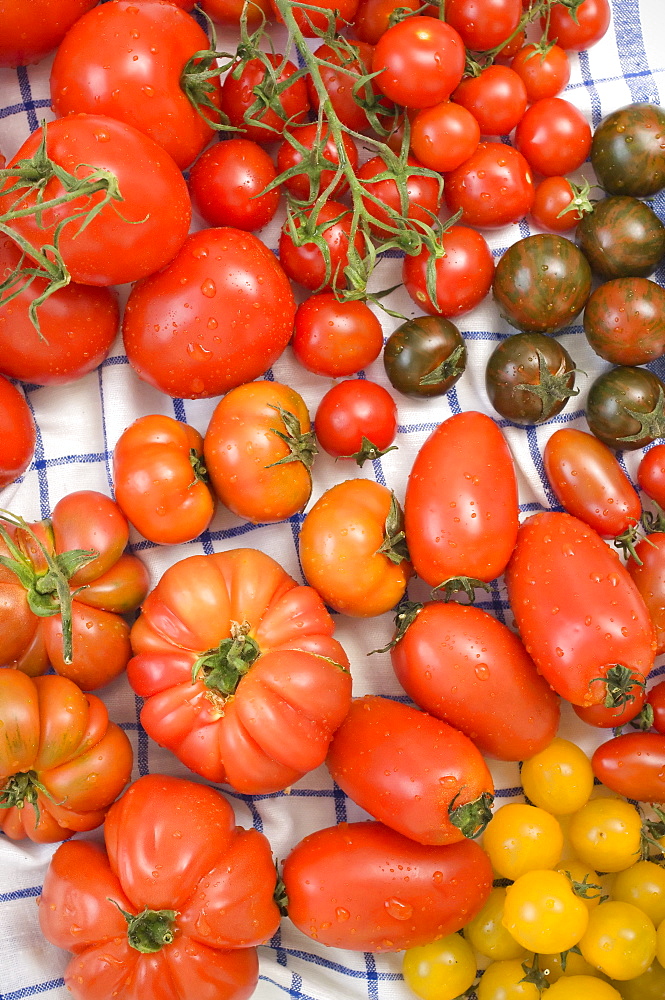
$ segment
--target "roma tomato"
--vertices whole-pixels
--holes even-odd
[[[317,409],[315,419],[315,431],[318,442],[326,452],[336,458],[353,458],[360,467],[367,459],[374,460],[397,447],[393,445],[397,430],[397,407],[391,395],[380,384],[364,379],[355,379],[337,383],[322,398]]]
[[[657,732],[629,732],[613,738],[596,749],[591,760],[595,776],[607,787],[618,794],[631,799],[653,803],[665,803],[665,736]]]
[[[629,557],[626,563],[626,567],[646,605],[653,623],[656,635],[657,653],[665,652],[665,531],[654,531],[638,541],[634,549],[634,554]]]
[[[275,257],[257,237],[233,228],[212,228],[192,233],[171,265],[132,287],[123,318],[123,337],[128,359],[140,378],[169,395],[187,398],[206,398],[220,394],[260,376],[280,356],[291,336],[296,305],[290,283]]]
[[[462,212],[461,223],[480,228],[500,228],[518,222],[528,214],[533,203],[535,189],[530,165],[517,149],[497,142],[480,142],[472,156],[445,177],[445,200],[452,214]]]
[[[270,156],[260,145],[242,137],[237,137],[213,145],[200,156],[192,167],[189,176],[189,186],[193,204],[209,226],[228,226],[247,231],[254,231],[262,228],[273,218],[278,208],[280,197],[279,187],[264,193],[264,189],[276,179],[277,172]]]
[[[631,695],[625,703],[616,707],[611,705],[607,706],[603,703],[587,706],[573,705],[574,712],[583,722],[601,729],[612,729],[617,733],[624,726],[636,719],[641,713],[646,701],[646,690],[642,688],[633,688]]]
[[[222,87],[221,108],[231,125],[240,132],[244,138],[262,144],[270,143],[280,138],[284,130],[287,120],[293,123],[304,122],[310,107],[305,81],[291,61],[276,53],[263,53],[261,57],[253,57],[246,61],[240,60],[227,73]],[[274,98],[280,109],[279,113],[264,102],[270,97]],[[261,88],[263,98],[259,101],[255,92],[256,88]],[[293,82],[286,84],[293,77]]]
[[[292,280],[313,291],[347,288],[347,277],[345,271],[350,262],[352,253],[363,258],[366,243],[360,230],[356,230],[352,244],[350,239],[354,213],[342,203],[329,199],[322,206],[306,209],[301,213],[287,218],[279,238],[279,258],[285,272]]]
[[[501,45],[517,29],[522,13],[521,0],[447,0],[445,13],[446,19],[460,34],[466,47],[471,50],[480,51],[491,49]]]
[[[3,736],[0,744],[0,827],[6,836],[14,840],[29,839],[40,843],[65,840],[75,832],[90,830],[102,824],[107,810],[130,779],[133,757],[130,743],[124,732],[109,719],[106,707],[95,695],[83,693],[73,681],[53,675],[31,679],[18,670],[1,670],[0,675],[0,715],[3,721]]]
[[[48,285],[46,279],[25,277],[20,283],[18,294],[10,301],[0,303],[0,372],[8,377],[42,385],[60,385],[77,379],[98,367],[108,354],[119,330],[120,312],[116,294],[109,287],[98,287],[72,282],[50,295],[35,308],[41,336],[31,319],[30,310]],[[21,254],[15,242],[3,234],[0,238],[0,275],[19,271]]]
[[[599,356],[615,365],[639,366],[660,358],[665,352],[665,290],[654,281],[641,277],[624,277],[605,281],[592,292],[586,304],[583,320],[585,334],[590,345]]]
[[[215,408],[204,439],[205,464],[214,490],[222,502],[237,516],[256,523],[270,523],[284,520],[302,510],[309,499],[312,487],[311,466],[317,451],[306,405],[297,392],[280,383],[266,380],[246,383],[228,392]]]
[[[191,219],[191,204],[185,180],[174,161],[155,141],[129,125],[106,116],[93,114],[75,114],[48,123],[31,134],[8,164],[7,169],[18,168],[19,162],[37,158],[37,176],[44,176],[44,185],[17,181],[19,188],[8,195],[5,190],[15,180],[11,176],[5,181],[0,199],[0,211],[10,228],[39,253],[43,245],[54,243],[56,228],[59,232],[58,247],[72,280],[86,284],[106,286],[135,281],[153,273],[173,259],[186,238]],[[90,193],[74,191],[67,195],[60,179],[52,171],[52,166],[43,163],[40,151],[45,140],[46,152],[52,163],[78,179],[101,173],[102,181]],[[36,209],[38,189],[40,205],[65,197],[62,202],[38,213],[11,219],[12,210]],[[84,226],[80,216],[88,216]]]
[[[417,397],[443,396],[459,379],[466,369],[467,353],[464,338],[456,326],[444,317],[426,315],[416,317],[401,324],[389,336],[384,347],[383,358],[386,373],[393,387],[405,395]]]
[[[458,930],[481,909],[491,890],[492,872],[488,857],[475,842],[467,839],[449,845],[421,845],[378,822],[342,823],[313,833],[297,843],[283,864],[283,877],[289,901],[288,915],[298,929],[321,944],[357,951],[394,952],[425,944]]]
[[[554,97],[565,88],[570,78],[571,66],[569,58],[565,50],[555,43],[543,46],[530,43],[521,47],[512,60],[511,67],[520,77],[524,83],[529,103],[533,103],[544,98]]]
[[[378,41],[372,58],[372,72],[377,74],[376,85],[389,99],[406,108],[421,108],[431,106],[447,100],[462,78],[465,60],[465,46],[458,32],[446,22],[433,17],[416,15],[396,23],[385,32]]]
[[[651,207],[637,198],[626,195],[616,195],[599,200],[577,227],[575,237],[577,244],[588,259],[595,274],[604,279],[632,277],[646,277],[654,271],[665,253],[665,225]]]
[[[374,818],[419,844],[444,845],[479,836],[490,819],[494,793],[493,781],[481,753],[470,739],[456,729],[417,709],[383,697],[370,695],[353,701],[348,714],[332,740],[325,763],[332,777],[348,796]]]
[[[432,433],[416,455],[408,481],[405,500],[405,532],[415,572],[430,586],[449,590],[468,589],[493,580],[503,572],[514,547],[517,535],[519,513],[515,469],[507,442],[493,420],[480,412],[468,411],[445,419]]]
[[[639,463],[637,473],[637,482],[642,490],[661,507],[665,509],[665,443],[655,445],[646,451]]]
[[[594,530],[570,514],[551,511],[534,514],[521,524],[514,553],[507,568],[505,577],[509,598],[521,636],[539,671],[560,695],[574,704],[589,706],[607,701],[608,707],[622,705],[631,698],[634,690],[642,688],[653,663],[655,644],[653,629],[646,606],[619,557]]]
[[[360,300],[340,301],[331,291],[308,296],[297,308],[291,345],[297,359],[307,370],[319,375],[336,378],[355,374],[373,362],[379,355],[383,346],[383,336],[381,324],[375,314],[366,303]]]
[[[478,76],[466,76],[452,94],[452,100],[467,109],[475,118],[483,135],[508,135],[519,123],[527,108],[527,93],[523,82],[516,72],[509,67],[496,64],[492,64],[481,71]]]
[[[537,234],[519,240],[510,246],[498,262],[493,283],[493,294],[503,316],[512,325],[525,332],[552,333],[570,324],[584,307],[590,295],[592,280],[591,270],[585,257],[572,241],[556,234]]]
[[[665,186],[665,160],[662,147],[662,134],[665,123],[665,110],[657,105],[646,103],[636,103],[617,110],[603,118],[594,133],[590,158],[600,186],[610,195],[626,195],[641,198],[656,194]]]
[[[372,480],[352,479],[337,484],[325,492],[305,515],[299,538],[300,559],[305,580],[320,594],[327,605],[337,611],[355,617],[371,617],[387,612],[401,600],[412,571],[404,541],[402,512],[393,494],[384,486]]]
[[[605,538],[615,538],[635,528],[639,523],[642,511],[640,498],[611,450],[592,434],[573,428],[560,428],[547,440],[543,454],[544,467],[554,494],[566,511],[583,521]]]
[[[135,692],[145,699],[140,719],[149,735],[207,781],[225,782],[244,794],[261,794],[284,789],[324,761],[332,735],[350,708],[351,682],[346,654],[333,636],[334,623],[314,589],[298,585],[272,558],[251,548],[185,558],[170,567],[143,603],[141,615],[131,629],[133,655],[127,674]]]
[[[214,512],[214,501],[207,483],[202,462],[203,438],[194,428],[165,415],[154,414],[140,417],[122,433],[115,446],[113,456],[113,470],[116,501],[127,518],[145,538],[159,544],[179,544],[196,538],[208,527]]]
[[[120,615],[136,610],[149,588],[148,571],[138,558],[124,552],[129,533],[128,524],[119,507],[105,495],[90,490],[68,494],[55,505],[51,517],[33,525],[13,516],[6,517],[1,548],[5,560],[0,570],[1,613],[0,618],[0,663],[33,676],[44,674],[50,666],[85,690],[103,687],[123,671],[130,656],[129,625]]]
[[[570,102],[558,97],[543,98],[530,105],[517,125],[514,138],[515,145],[535,171],[546,176],[563,175],[573,172],[586,160],[590,150],[592,138],[591,127],[580,110]]]
[[[207,120],[221,121],[219,112],[221,88],[217,77],[207,78],[212,60],[201,58],[200,53],[211,49],[206,34],[192,17],[171,2],[136,3],[131,0],[116,0],[111,4],[99,5],[83,16],[70,28],[58,49],[51,69],[50,82],[52,107],[58,118],[79,112],[108,116],[127,123],[150,137],[170,154],[181,170],[188,167],[213,137],[214,130]]]
[[[584,0],[581,4],[575,8],[574,13],[567,3],[555,3],[548,9],[547,18],[541,18],[541,26],[547,30],[547,38],[558,43],[560,47],[567,51],[580,51],[591,47],[603,37],[609,27],[611,16],[610,0]]]
[[[109,811],[104,828],[105,846],[85,840],[71,841],[58,848],[47,871],[39,907],[41,933],[54,945],[74,953],[65,971],[65,981],[75,1000],[133,993],[138,982],[149,996],[163,1000],[168,996],[192,1000],[215,996],[219,1000],[249,1000],[259,979],[256,947],[270,938],[279,925],[280,915],[274,899],[275,871],[269,843],[261,832],[237,826],[231,805],[214,789],[170,776],[148,775],[139,778]]]
[[[97,0],[50,0],[41,6],[39,16],[35,16],[35,10],[33,0],[1,0],[0,5],[0,67],[17,67],[37,62],[58,46],[71,26],[86,12],[96,5]]]
[[[36,441],[36,428],[33,416],[24,395],[18,388],[5,378],[0,375],[0,425],[4,429],[0,443],[0,490],[13,482],[27,470],[33,458]]]
[[[490,291],[494,274],[494,261],[488,244],[482,234],[468,226],[454,224],[442,234],[440,251],[433,255],[427,245],[416,255],[405,255],[402,276],[407,291],[417,306],[431,315],[455,317],[473,309],[483,301]],[[433,266],[435,287],[430,291],[429,274]]]
[[[539,674],[518,637],[497,619],[479,608],[454,602],[429,602],[424,605],[407,607],[402,619],[398,612],[398,625],[403,620],[408,626],[398,634],[390,652],[393,668],[401,685],[415,703],[431,715],[448,723],[469,737],[484,755],[504,760],[526,760],[550,744],[555,735],[559,720],[559,699]]]

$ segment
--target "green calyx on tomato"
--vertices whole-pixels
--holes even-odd
[[[642,565],[643,563],[636,551],[635,547],[640,538],[640,522],[637,521],[631,525],[621,534],[616,537],[613,541],[613,545],[622,552],[624,558],[632,557],[638,565]]]
[[[211,38],[211,45],[209,49],[195,52],[184,66],[180,79],[181,88],[196,111],[211,128],[220,131],[232,130],[227,118],[211,98],[215,91],[210,79],[219,78],[231,66],[232,61],[218,64],[217,59],[228,54],[216,51],[216,35],[214,23],[205,11],[201,11],[207,22]]]
[[[466,594],[470,603],[474,603],[475,599],[475,589],[479,588],[489,592],[490,584],[477,578],[462,576],[450,578],[435,586],[432,590],[432,598],[436,599],[442,596],[445,601],[450,600],[455,593],[462,591]]]
[[[563,873],[569,878],[574,894],[583,899],[594,899],[599,898],[601,902],[610,897],[602,895],[602,887],[599,883],[587,881],[589,875],[585,875],[582,881],[576,880],[568,870]]]
[[[593,681],[601,681],[606,687],[606,694],[603,705],[607,708],[619,708],[635,699],[634,689],[645,689],[646,681],[626,666],[619,664],[615,664],[609,668],[605,676],[593,678]]]
[[[539,963],[539,954],[534,954],[531,966],[526,961],[522,962],[522,969],[525,974],[519,983],[529,983],[534,984],[541,993],[550,985],[543,971],[540,970]]]
[[[127,938],[129,946],[143,954],[152,954],[160,951],[164,946],[172,943],[174,939],[173,925],[177,915],[176,911],[170,910],[151,910],[146,907],[141,913],[134,915],[124,910],[113,900],[108,900],[114,903],[125,918],[128,925]]]
[[[52,798],[46,787],[38,780],[36,771],[29,771],[25,772],[19,772],[9,777],[0,791],[0,809],[9,809],[15,807],[20,809],[32,804],[35,814],[35,823],[39,823],[40,813],[38,802],[38,797],[40,793]]]
[[[221,641],[218,647],[205,653],[196,660],[192,668],[192,681],[195,682],[201,674],[206,687],[226,697],[231,696],[236,690],[240,681],[260,655],[259,645],[248,633],[252,626],[245,620],[242,624],[233,621],[231,629],[231,637]]]
[[[625,412],[639,422],[639,430],[634,434],[622,436],[619,441],[627,443],[642,441],[646,436],[650,440],[665,436],[665,394],[659,386],[657,401],[651,411],[643,412],[625,406]]]
[[[303,432],[298,418],[292,413],[283,409],[282,407],[269,404],[271,408],[277,411],[284,425],[284,431],[271,427],[272,432],[282,440],[289,447],[289,454],[267,466],[267,468],[298,461],[302,462],[306,469],[310,470],[315,457],[318,453],[314,431]]]
[[[490,792],[484,792],[476,799],[456,807],[455,803],[461,792],[454,797],[449,806],[448,813],[451,823],[461,831],[466,838],[473,839],[481,835],[492,818],[492,808],[494,797]]]
[[[363,434],[362,439],[361,448],[356,452],[350,455],[339,456],[345,458],[353,458],[359,467],[362,467],[365,461],[370,460],[374,461],[393,450],[397,450],[397,445],[392,445],[382,450]]]
[[[390,642],[384,647],[370,651],[369,656],[373,653],[379,653],[388,652],[402,639],[409,627],[423,608],[424,604],[417,602],[405,601],[399,604],[394,620],[396,628],[396,633]]]
[[[0,520],[27,535],[28,544],[35,544],[46,562],[47,572],[39,573],[29,558],[12,539],[0,524],[0,535],[12,557],[0,556],[0,564],[15,574],[26,591],[26,599],[31,611],[38,617],[62,616],[63,659],[66,664],[72,664],[72,594],[68,581],[79,570],[95,559],[100,554],[95,550],[76,549],[52,555],[23,518],[0,509]],[[44,524],[50,531],[50,521]]]
[[[421,386],[438,385],[450,379],[457,379],[460,375],[464,373],[466,366],[466,349],[464,345],[458,345],[451,353],[448,358],[444,360],[431,371],[424,375],[417,383]]]
[[[384,555],[392,562],[397,565],[410,559],[404,530],[403,512],[393,493],[391,499],[389,511],[385,523],[384,540],[378,551]]]
[[[579,394],[580,390],[570,383],[570,372],[563,360],[556,374],[552,374],[549,369],[547,359],[541,351],[537,349],[538,365],[538,376],[539,380],[537,384],[522,383],[520,388],[535,395],[541,401],[542,411],[541,420],[545,420],[562,408],[558,404],[562,401]],[[576,367],[573,371],[580,371]]]
[[[202,455],[197,452],[196,449],[192,448],[189,453],[189,460],[196,480],[206,483],[209,483],[209,477],[206,466],[203,460]]]

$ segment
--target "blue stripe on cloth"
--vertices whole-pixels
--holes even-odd
[[[23,998],[34,996],[57,988],[64,987],[64,980],[61,978],[30,986],[21,989],[3,994],[0,994],[0,1000],[23,1000]]]
[[[0,893],[0,903],[12,901],[25,898],[34,898],[40,895],[43,887],[40,885],[12,891],[5,893]]]
[[[628,86],[632,103],[644,102],[659,103],[660,97],[653,75],[644,69],[648,64],[641,21],[639,0],[622,0],[613,4],[613,18],[620,62],[624,77]]]

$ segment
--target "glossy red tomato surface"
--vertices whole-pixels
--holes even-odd
[[[4,429],[0,441],[0,489],[13,482],[25,472],[33,458],[37,433],[34,419],[23,392],[8,380],[0,375],[0,425]]]

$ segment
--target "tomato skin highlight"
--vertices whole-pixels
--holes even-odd
[[[560,428],[548,439],[543,454],[545,471],[555,495],[566,511],[583,521],[605,538],[614,538],[639,522],[642,510],[640,499],[612,451],[592,434],[573,428]]]
[[[36,428],[33,416],[23,393],[7,379],[0,375],[0,424],[3,429],[2,439],[0,443],[0,489],[10,484],[25,472],[33,458],[36,441]]]
[[[289,900],[289,917],[300,931],[324,945],[357,951],[392,952],[414,947],[458,930],[481,909],[489,894],[492,883],[492,870],[486,854],[474,841],[467,840],[442,846],[420,845],[378,822],[340,823],[311,834],[294,847],[284,863],[283,876]]]
[[[586,706],[603,703],[607,692],[605,683],[600,681],[611,667],[619,664],[631,670],[633,686],[643,684],[653,665],[655,642],[652,624],[645,604],[619,557],[592,529],[568,513],[542,512],[528,518],[520,526],[516,546],[505,575],[509,598],[522,639],[538,669],[560,695],[571,703]]]
[[[435,429],[416,455],[408,481],[404,506],[406,537],[415,571],[430,586],[437,587],[452,578],[465,577],[490,582],[503,573],[510,557],[517,537],[519,511],[515,470],[509,447],[500,429],[491,418],[478,411],[469,411],[449,417]]]
[[[385,32],[377,42],[372,59],[372,73],[379,73],[375,78],[376,86],[391,100],[407,108],[428,107],[446,100],[461,80],[464,68],[465,48],[459,33],[442,20],[424,15],[417,15],[396,23]]]
[[[540,676],[518,637],[501,622],[481,609],[453,602],[427,602],[391,650],[391,661],[398,680],[407,693],[420,708],[455,727],[468,736],[483,754],[501,760],[525,760],[549,745],[556,733],[559,721],[559,701],[547,682]]]
[[[469,738],[448,724],[409,706],[378,696],[367,696],[354,700],[346,717],[333,738],[326,761],[331,776],[349,797],[376,819],[419,844],[441,845],[456,843],[479,832],[477,828],[465,833],[452,820],[449,812],[485,796],[493,797],[494,787],[490,773],[479,751]]]

